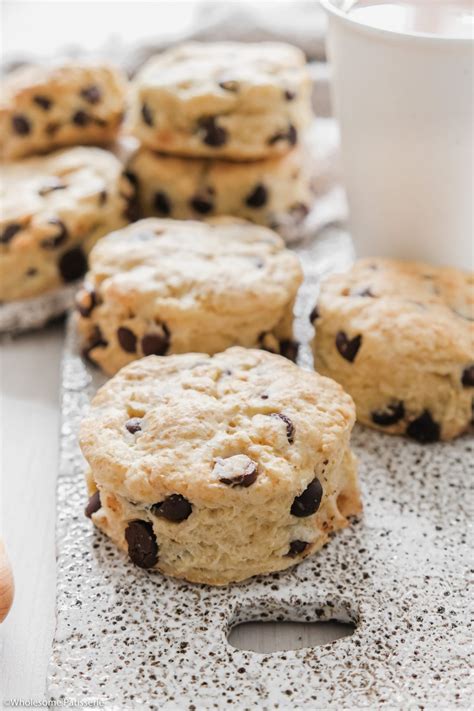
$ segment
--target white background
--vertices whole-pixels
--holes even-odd
[[[122,47],[174,39],[189,32],[198,22],[202,24],[226,10],[230,12],[250,12],[258,25],[270,24],[277,30],[284,31],[291,28],[293,18],[298,15],[291,10],[293,5],[306,6],[311,21],[315,22],[314,37],[320,33],[319,22],[314,20],[315,16],[319,19],[323,14],[317,6],[319,0],[217,0],[210,2],[195,0],[139,0],[133,1],[107,0],[54,0],[47,2],[40,0],[0,0],[2,11],[2,25],[3,61],[11,61],[23,56],[54,57],[58,51],[66,48],[84,52],[114,54]]]
[[[62,0],[45,2],[41,0],[4,0],[3,5],[3,59],[7,61],[26,52],[43,57],[54,56],[58,50],[67,47],[90,52],[106,51],[116,43],[132,42],[174,35],[187,30],[192,26],[197,14],[199,2],[186,0],[158,0],[129,2],[117,0]]]

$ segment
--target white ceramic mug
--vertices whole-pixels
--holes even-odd
[[[377,255],[406,259],[414,259],[472,269],[474,216],[473,201],[474,141],[474,41],[468,38],[460,39],[394,32],[361,24],[341,9],[344,0],[320,0],[328,15],[327,49],[332,68],[334,107],[340,123],[343,168],[349,204],[351,229],[357,256]]]

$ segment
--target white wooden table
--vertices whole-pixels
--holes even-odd
[[[2,531],[14,570],[16,590],[13,608],[4,624],[0,626],[0,700],[16,698],[41,700],[45,698],[47,668],[55,624],[55,546],[56,482],[58,463],[60,364],[63,336],[63,327],[55,324],[42,331],[2,341],[0,353],[2,476]],[[231,641],[235,646],[265,652],[279,649],[311,646],[333,640],[348,633],[346,626],[322,623],[303,625],[287,623],[252,623],[246,628],[237,628],[231,635]]]
[[[2,446],[2,531],[14,570],[16,590],[14,604],[6,621],[0,628],[0,687],[3,698],[43,699],[45,690],[46,672],[54,626],[55,582],[55,490],[58,460],[59,402],[59,374],[63,335],[63,328],[57,325],[40,332],[2,341],[0,355]]]

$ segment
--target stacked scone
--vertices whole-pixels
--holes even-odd
[[[77,297],[77,320],[85,357],[113,377],[97,394],[81,431],[81,447],[89,466],[87,516],[140,566],[197,582],[223,584],[286,568],[323,546],[332,531],[348,525],[348,517],[361,511],[355,461],[348,444],[355,416],[353,402],[335,382],[295,366],[298,347],[293,335],[293,308],[303,274],[297,257],[268,225],[280,229],[305,217],[311,193],[299,142],[310,119],[310,83],[301,52],[281,44],[240,45],[223,43],[210,45],[190,44],[166,52],[145,65],[134,81],[129,127],[142,144],[128,164],[128,176],[137,188],[141,212],[148,217],[103,238],[91,251],[89,272]]]
[[[0,263],[0,301],[11,301],[39,295],[82,277],[87,267],[87,255],[92,246],[103,234],[127,224],[134,191],[129,179],[124,175],[121,163],[111,152],[87,144],[104,145],[116,138],[123,117],[125,102],[125,83],[119,71],[106,65],[94,63],[70,63],[55,67],[28,67],[9,74],[2,83],[0,109],[0,157],[4,162],[1,168]]]
[[[311,119],[311,84],[303,53],[295,47],[277,43],[242,44],[230,43],[192,43],[178,46],[148,61],[134,80],[131,104],[130,129],[142,144],[129,163],[129,174],[136,183],[142,215],[194,220],[217,215],[236,215],[287,233],[307,214],[311,199],[309,167],[305,162],[302,144],[304,133]]]
[[[300,143],[310,116],[310,83],[302,53],[286,45],[191,44],[174,49],[149,62],[135,80],[129,124],[141,143],[124,176],[121,162],[108,149],[117,137],[125,107],[125,80],[115,69],[100,64],[70,63],[58,67],[21,69],[5,79],[0,107],[0,157],[3,162],[0,237],[0,299],[8,302],[41,295],[88,273],[77,298],[77,320],[85,357],[113,377],[99,392],[82,427],[81,444],[89,466],[87,515],[140,565],[194,581],[221,584],[284,568],[318,549],[361,508],[355,462],[348,443],[355,416],[353,402],[335,382],[295,366],[298,347],[293,334],[293,307],[303,275],[299,261],[269,225],[283,229],[306,216],[311,192]],[[145,219],[130,225],[136,185]]]
[[[81,428],[81,447],[89,465],[88,482],[90,497],[85,513],[140,567],[158,569],[165,573],[200,583],[223,584],[287,568],[323,546],[331,532],[348,525],[348,516],[359,513],[361,507],[355,460],[348,445],[355,416],[353,401],[334,381],[298,367],[280,356],[253,349],[232,348],[213,356],[194,353],[164,357],[149,356],[126,366],[99,391]]]
[[[335,382],[294,365],[298,347],[293,338],[293,307],[303,274],[297,257],[274,231],[237,218],[222,217],[203,222],[147,218],[105,237],[93,248],[84,288],[77,294],[78,322],[86,357],[114,377],[97,393],[81,431],[81,447],[90,468],[88,475],[89,500],[85,514],[139,565],[195,582],[223,584],[286,568],[323,546],[331,532],[343,527],[361,508],[355,460],[348,444],[356,413],[352,401]]]
[[[220,217],[204,222],[151,218],[139,221],[100,240],[90,254],[90,269],[83,288],[77,295],[78,320],[85,355],[110,375],[129,362],[142,356],[197,352],[213,354],[235,345],[259,348],[296,360],[298,346],[293,337],[293,308],[302,277],[302,270],[297,255],[285,247],[282,239],[271,230],[237,218]]]

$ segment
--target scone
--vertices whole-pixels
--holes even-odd
[[[287,568],[318,549],[328,540],[330,532],[348,525],[347,517],[361,511],[355,459],[348,445],[355,415],[352,399],[334,381],[302,369],[278,355],[236,347],[216,355],[186,354],[163,358],[150,356],[127,366],[98,391],[80,431],[80,445],[90,468],[88,475],[89,500],[85,514],[140,566],[199,583],[224,584]]]
[[[365,259],[357,262],[349,272],[333,276],[323,282],[317,306],[311,315],[315,326],[314,353],[316,371],[336,379],[355,400],[358,421],[390,434],[404,434],[422,443],[453,438],[467,430],[471,421],[474,389],[474,279],[472,274],[449,268],[437,268],[426,264],[382,259]]]
[[[215,215],[232,215],[244,218],[282,232],[284,237],[287,229],[300,224],[308,213],[312,200],[310,170],[300,149],[296,148],[282,157],[248,163],[244,163],[207,159],[189,159],[170,157],[142,147],[131,159],[128,166],[128,175],[135,182],[142,216],[171,217],[181,219],[199,219]]]
[[[301,133],[311,119],[311,80],[305,64],[304,54],[298,48],[282,43],[254,43],[217,42],[213,43],[189,43],[175,47],[149,60],[143,67],[133,82],[130,129],[147,147],[176,155],[200,157],[204,156],[244,160],[259,159],[285,153],[298,143]]]
[[[80,62],[73,61],[59,66],[28,66],[7,74],[1,85],[0,112],[0,158],[11,159],[74,144],[103,144],[115,138],[123,118],[125,103],[125,79],[117,69],[105,64]]]
[[[285,248],[280,237],[266,228],[233,218],[216,218],[208,223],[150,218],[140,221],[101,240],[92,251],[84,289],[77,295],[78,323],[86,356],[110,375],[131,361],[142,356],[192,352],[215,353],[233,345],[262,348],[296,359],[297,345],[293,340],[293,305],[303,276],[298,257]]]
[[[128,223],[129,209],[133,201],[133,187],[123,172],[122,164],[110,153],[99,148],[87,147],[75,147],[56,152],[47,156],[34,157],[0,166],[1,185],[0,192],[1,211],[0,216],[0,301],[10,301],[38,295],[83,276],[87,267],[87,255],[93,244],[103,235]]]

